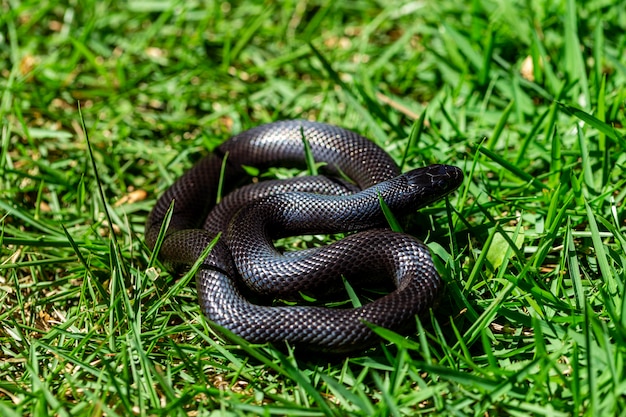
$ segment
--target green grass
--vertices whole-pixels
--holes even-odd
[[[625,190],[626,2],[598,1],[363,1],[253,2],[141,1],[25,2],[3,1],[0,16],[0,182],[0,414],[4,416],[149,415],[416,415],[626,415]],[[421,237],[427,240],[447,286],[439,307],[407,338],[387,333],[388,343],[347,359],[314,362],[267,347],[224,341],[208,327],[198,310],[192,276],[172,277],[152,256],[142,241],[144,219],[158,196],[197,159],[232,134],[268,121],[304,117],[355,129],[385,147],[405,169],[435,162],[458,165],[467,174],[465,184],[450,199],[423,210]],[[96,178],[78,111],[80,101],[99,182]]]

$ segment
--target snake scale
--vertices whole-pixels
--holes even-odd
[[[150,248],[154,246],[170,204],[174,201],[174,210],[158,256],[169,264],[193,264],[218,232],[223,233],[196,275],[196,283],[201,309],[209,321],[253,343],[287,343],[313,351],[346,352],[362,349],[378,340],[368,323],[399,331],[403,330],[432,305],[442,285],[427,247],[413,236],[388,230],[380,202],[381,198],[396,216],[406,215],[454,191],[464,179],[461,170],[449,165],[432,165],[402,174],[390,156],[371,141],[349,130],[326,124],[300,120],[289,120],[262,125],[233,136],[181,176],[158,200],[146,222],[146,240]],[[322,298],[342,286],[341,276],[359,285],[380,277],[392,280],[394,289],[386,295],[357,308],[331,308],[316,306],[271,306],[264,302],[250,301],[250,294],[255,293],[259,299],[294,299],[300,292]],[[234,189],[246,176],[245,166],[264,167],[305,163],[304,134],[315,162],[323,162],[325,176],[299,177],[284,181],[273,180],[238,188],[215,205],[221,178],[224,191]],[[278,238],[303,234],[339,233],[356,232],[328,245],[297,251],[279,252],[272,243]]]

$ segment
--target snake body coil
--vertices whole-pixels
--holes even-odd
[[[435,165],[414,170],[402,175],[393,160],[378,146],[353,132],[330,125],[305,121],[285,121],[259,126],[232,137],[189,170],[164,193],[150,214],[146,227],[146,241],[153,248],[170,203],[174,201],[174,210],[160,253],[162,259],[173,264],[193,264],[219,231],[224,234],[204,263],[196,278],[199,300],[203,312],[210,321],[254,343],[285,342],[315,350],[345,352],[361,349],[377,339],[367,323],[398,330],[410,325],[416,316],[431,306],[442,285],[427,248],[418,240],[408,235],[384,229],[385,220],[380,207],[380,198],[397,215],[407,214],[446,195],[458,187],[464,177],[458,167]],[[242,293],[250,291],[269,297],[294,298],[300,291],[321,297],[340,284],[342,276],[351,281],[368,282],[372,277],[385,276],[393,280],[395,291],[359,308],[337,309],[309,306],[270,307],[251,303]],[[242,166],[264,167],[305,162],[302,134],[306,138],[315,161],[325,163],[325,172],[336,175],[340,173],[354,181],[355,186],[333,177],[305,177],[282,181],[271,181],[241,188],[226,197],[215,207],[221,171],[224,188],[230,190],[245,174]],[[346,232],[361,231],[329,245],[300,251],[281,253],[274,248],[272,241],[279,237],[301,234]]]

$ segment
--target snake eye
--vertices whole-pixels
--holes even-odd
[[[463,173],[458,167],[447,165],[435,165],[433,175],[432,173],[433,186],[441,190],[442,194],[445,194],[454,190],[460,185],[463,179]]]

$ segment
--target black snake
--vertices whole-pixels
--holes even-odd
[[[200,307],[210,321],[254,343],[287,343],[313,350],[343,352],[364,348],[377,339],[368,323],[396,330],[404,329],[431,306],[442,286],[428,250],[423,243],[411,236],[386,230],[380,202],[381,198],[395,215],[407,214],[444,196],[457,188],[464,178],[458,167],[434,165],[401,174],[391,157],[371,141],[351,131],[325,124],[299,120],[277,122],[259,126],[234,136],[196,164],[173,184],[158,200],[147,221],[146,242],[153,248],[170,203],[174,200],[174,211],[160,251],[160,258],[172,264],[193,264],[219,231],[224,233],[203,264],[196,277]],[[341,284],[342,275],[351,282],[366,282],[381,276],[392,279],[395,289],[387,295],[357,308],[330,308],[314,306],[271,306],[250,302],[246,293],[253,292],[269,298],[291,299],[302,293],[322,297]],[[239,188],[214,208],[221,179],[224,191],[233,188],[246,175],[245,166],[266,167],[305,162],[304,137],[308,143],[313,157],[331,177],[299,177],[286,181],[270,181]],[[292,235],[348,232],[359,231],[329,245],[298,251],[279,252],[273,245],[273,239]],[[343,180],[339,176],[348,177],[355,185]]]

